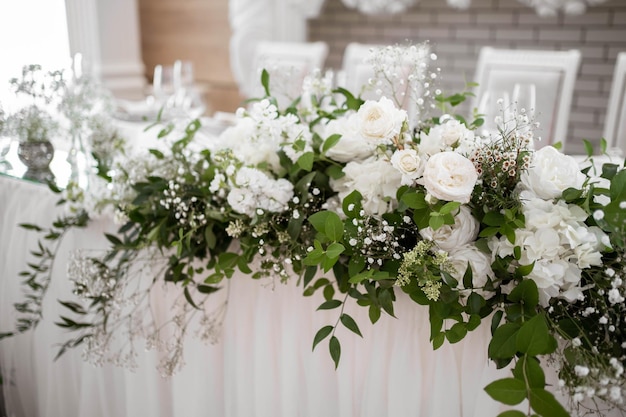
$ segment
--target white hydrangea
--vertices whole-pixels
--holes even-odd
[[[349,162],[343,169],[345,176],[339,179],[331,181],[331,187],[338,192],[339,196],[342,200],[350,193],[355,190],[359,191],[363,197],[363,208],[367,214],[382,214],[390,211],[396,206],[397,202],[395,198],[397,190],[401,186],[402,174],[398,171],[387,161],[374,158],[370,158],[361,162]]]
[[[231,189],[227,197],[228,202],[234,211],[252,217],[256,214],[258,209],[271,212],[283,212],[288,206],[289,201],[293,198],[293,186],[287,179],[281,179],[275,180],[263,172],[255,168],[243,167],[237,173],[233,181],[231,180]]]
[[[519,261],[520,265],[529,265],[534,263],[534,268],[527,278],[534,280],[539,289],[540,301],[543,306],[547,306],[550,299],[554,297],[560,297],[572,302],[581,298],[583,289],[580,285],[581,269],[602,265],[601,252],[608,242],[604,233],[596,227],[589,227],[584,223],[588,215],[578,206],[568,204],[562,201],[548,201],[528,195],[522,195],[522,211],[526,220],[525,228],[515,230],[515,245],[509,242],[505,237],[493,238],[488,242],[494,256],[506,257],[513,254],[514,246],[520,246],[522,249]]]

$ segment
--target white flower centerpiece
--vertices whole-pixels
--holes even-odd
[[[569,395],[571,411],[588,400],[621,409],[624,390],[624,263],[626,247],[626,173],[620,165],[606,164],[599,179],[551,146],[534,151],[532,123],[525,114],[517,114],[498,132],[484,138],[476,133],[483,120],[479,116],[470,121],[453,114],[453,105],[464,101],[465,93],[444,96],[435,92],[434,77],[423,77],[423,65],[419,70],[421,99],[410,102],[420,109],[402,109],[388,97],[365,101],[344,90],[331,91],[329,80],[318,75],[306,83],[302,97],[286,109],[277,108],[266,72],[261,79],[267,95],[237,113],[237,123],[217,138],[203,136],[200,122],[196,120],[181,128],[169,123],[159,134],[168,145],[148,151],[138,164],[116,163],[103,204],[114,209],[122,224],[118,236],[108,236],[112,247],[104,257],[78,256],[72,269],[77,299],[63,304],[82,320],[67,319],[62,324],[76,333],[63,348],[84,344],[89,357],[97,363],[135,357],[134,343],[126,344],[128,352],[110,354],[111,334],[148,338],[149,346],[166,349],[161,371],[168,376],[180,366],[190,315],[200,310],[200,336],[212,339],[218,333],[224,306],[211,306],[215,291],[238,270],[257,279],[300,279],[305,296],[321,290],[326,299],[320,308],[333,309],[352,301],[368,308],[372,324],[402,299],[429,306],[432,344],[435,350],[445,343],[457,343],[486,320],[494,332],[486,354],[500,367],[511,367],[511,376],[491,383],[485,389],[496,401],[515,406],[527,398],[530,413],[548,417],[569,415],[546,384],[543,358],[549,358],[558,368],[562,391]],[[150,291],[162,280],[180,290],[183,302],[172,309],[168,344],[150,317]],[[333,326],[325,326],[313,336],[314,346],[327,340],[332,360],[338,365],[342,351]],[[359,325],[342,310],[336,324],[361,335]],[[141,274],[135,274],[147,260],[158,267],[140,286]],[[335,279],[316,278],[319,270],[333,274]],[[424,55],[424,65],[431,63],[431,55]],[[420,114],[419,120],[411,120],[408,114]],[[510,410],[511,417],[525,414]]]

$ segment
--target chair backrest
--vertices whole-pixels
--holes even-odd
[[[626,52],[620,52],[617,57],[608,104],[603,135],[607,142],[609,148],[617,148],[621,149],[622,153],[626,155]]]
[[[322,70],[328,53],[328,45],[324,42],[294,42],[260,41],[256,46],[249,78],[242,92],[248,97],[262,97],[264,93],[261,83],[261,73],[263,69],[267,70],[270,76],[270,91],[276,97],[280,104],[285,105],[300,95],[304,78],[317,69]]]
[[[347,45],[343,55],[342,67],[338,75],[337,84],[355,94],[360,94],[363,99],[377,99],[378,97],[372,87],[368,85],[370,80],[375,76],[373,65],[369,61],[372,56],[374,49],[383,47],[383,45],[371,44],[364,44],[356,42],[352,42]]]
[[[563,51],[498,49],[488,46],[481,48],[474,81],[478,83],[472,103],[472,109],[477,108],[481,111],[485,111],[486,120],[492,120],[497,115],[491,114],[495,106],[487,107],[492,110],[479,109],[479,105],[484,104],[488,95],[492,98],[512,97],[515,88],[521,86],[532,86],[535,96],[534,118],[540,125],[535,134],[543,139],[535,144],[536,148],[557,142],[566,143],[568,123],[574,87],[581,59],[580,51],[576,50]]]

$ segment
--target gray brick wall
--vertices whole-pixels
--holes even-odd
[[[618,52],[626,51],[626,0],[610,0],[603,4],[591,7],[583,16],[560,15],[553,17],[540,17],[531,9],[514,0],[473,0],[470,9],[461,11],[448,7],[444,0],[423,0],[402,14],[390,16],[367,16],[346,7],[338,0],[326,0],[321,15],[309,21],[309,40],[321,40],[329,43],[330,51],[326,63],[329,68],[340,69],[343,52],[349,42],[389,44],[429,40],[439,57],[438,63],[442,69],[442,88],[449,92],[461,90],[466,80],[472,80],[480,46],[488,45],[496,47],[520,49],[552,49],[556,50],[579,49],[583,56],[574,94],[568,132],[568,153],[582,153],[582,138],[597,142],[602,134],[616,56]]]

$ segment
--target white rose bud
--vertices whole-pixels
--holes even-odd
[[[441,200],[448,201],[456,201],[464,204],[469,202],[472,193],[478,177],[476,170],[473,164],[470,160],[459,154],[454,152],[441,152],[430,157],[426,164],[423,179],[424,185],[428,193]]]
[[[391,158],[391,165],[395,168],[403,175],[403,183],[409,184],[421,176],[424,170],[424,161],[415,150],[411,149],[396,150]]]
[[[400,134],[403,125],[407,119],[407,115],[406,111],[396,108],[393,102],[385,97],[381,97],[379,101],[366,101],[360,108],[357,114],[359,118],[360,133],[366,139],[376,142],[388,142]]]

